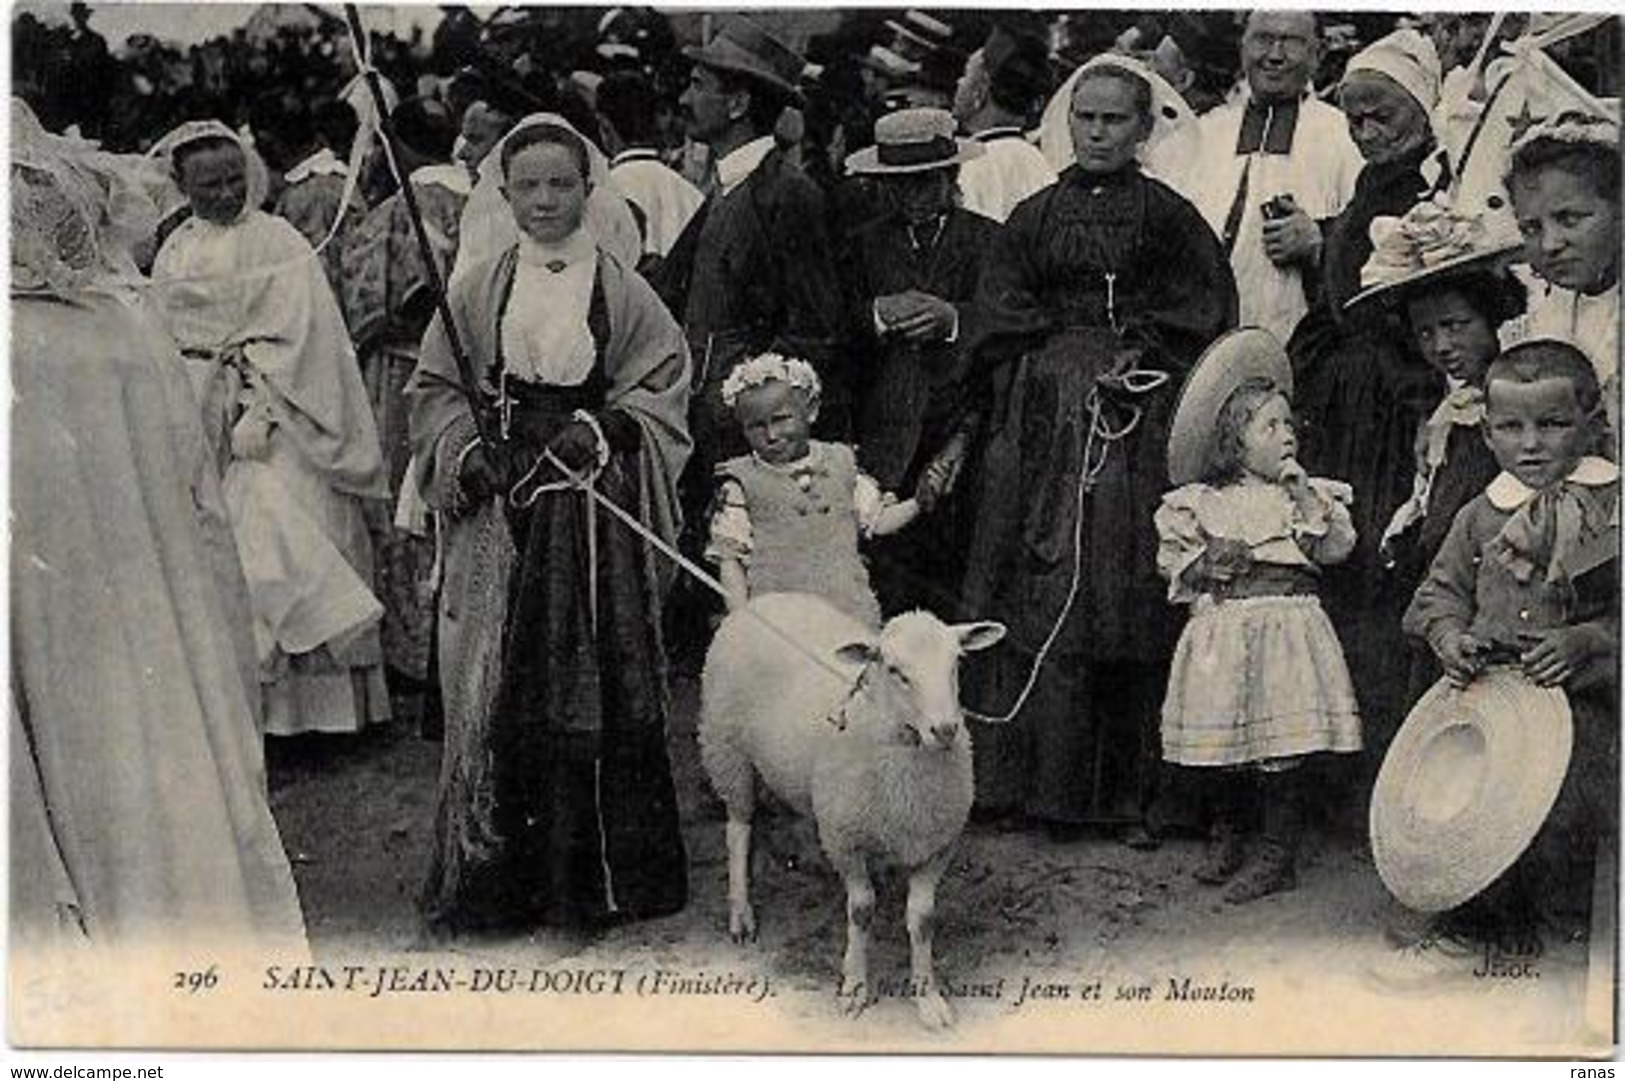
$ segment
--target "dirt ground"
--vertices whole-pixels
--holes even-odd
[[[722,824],[704,804],[694,726],[697,688],[678,683],[672,747],[690,865],[690,903],[682,914],[585,938],[540,930],[528,936],[424,945],[413,906],[427,861],[440,748],[400,722],[357,737],[308,737],[270,747],[271,801],[294,865],[314,953],[321,964],[383,958],[406,965],[612,966],[763,978],[773,987],[774,1045],[787,1048],[960,1050],[999,1047],[1103,1052],[1402,1053],[1571,1055],[1606,1052],[1612,1040],[1612,958],[1582,942],[1555,940],[1513,975],[1459,978],[1400,994],[1369,975],[1388,952],[1379,933],[1387,900],[1363,845],[1320,831],[1307,841],[1296,891],[1233,907],[1190,877],[1202,849],[1195,839],[1172,839],[1152,853],[1132,850],[1104,835],[1058,844],[1039,834],[970,827],[938,892],[937,959],[960,1021],[949,1035],[921,1030],[905,993],[887,994],[856,1019],[840,1016],[834,998],[844,934],[844,898],[807,825],[782,816],[758,823],[754,884],[760,941],[737,947],[726,938],[726,866]],[[902,982],[909,966],[900,875],[883,878],[871,977]],[[1192,1004],[1173,993],[1186,979],[1232,1001]],[[1066,987],[1068,999],[1036,1001],[1023,987]],[[747,1033],[727,1046],[759,1043]]]

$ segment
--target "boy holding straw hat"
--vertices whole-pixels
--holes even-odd
[[[1461,510],[1403,619],[1406,632],[1427,642],[1447,675],[1418,705],[1391,747],[1372,800],[1372,833],[1377,866],[1389,888],[1407,907],[1434,915],[1389,968],[1394,983],[1460,973],[1463,936],[1505,947],[1508,935],[1521,952],[1537,951],[1539,918],[1558,916],[1588,882],[1598,850],[1615,829],[1618,617],[1618,466],[1598,454],[1606,439],[1601,393],[1591,364],[1576,346],[1556,339],[1531,339],[1507,350],[1491,364],[1486,380],[1485,438],[1503,472]],[[1539,730],[1546,747],[1572,742],[1571,753],[1546,755],[1538,745],[1517,749]],[[1439,802],[1434,793],[1461,787],[1462,800]]]

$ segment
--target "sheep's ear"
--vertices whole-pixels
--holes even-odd
[[[954,625],[951,629],[958,635],[961,652],[976,652],[990,647],[1002,640],[1006,633],[1006,627],[1002,623],[990,621]]]
[[[881,655],[878,646],[871,642],[860,641],[846,644],[837,648],[835,652],[836,658],[845,663],[857,665],[865,665],[878,659]]]

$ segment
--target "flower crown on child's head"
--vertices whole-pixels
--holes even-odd
[[[805,390],[811,399],[821,395],[821,382],[813,366],[806,361],[772,352],[766,352],[746,360],[731,372],[723,382],[721,393],[724,405],[731,410],[741,392],[749,388],[777,381]]]

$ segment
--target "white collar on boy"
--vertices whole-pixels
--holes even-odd
[[[1539,493],[1509,472],[1502,472],[1486,487],[1486,496],[1495,508],[1504,512],[1514,511],[1528,503]],[[1619,467],[1614,463],[1598,456],[1587,456],[1580,459],[1571,473],[1565,479],[1565,483],[1573,483],[1588,487],[1604,487],[1618,482],[1620,476]]]

